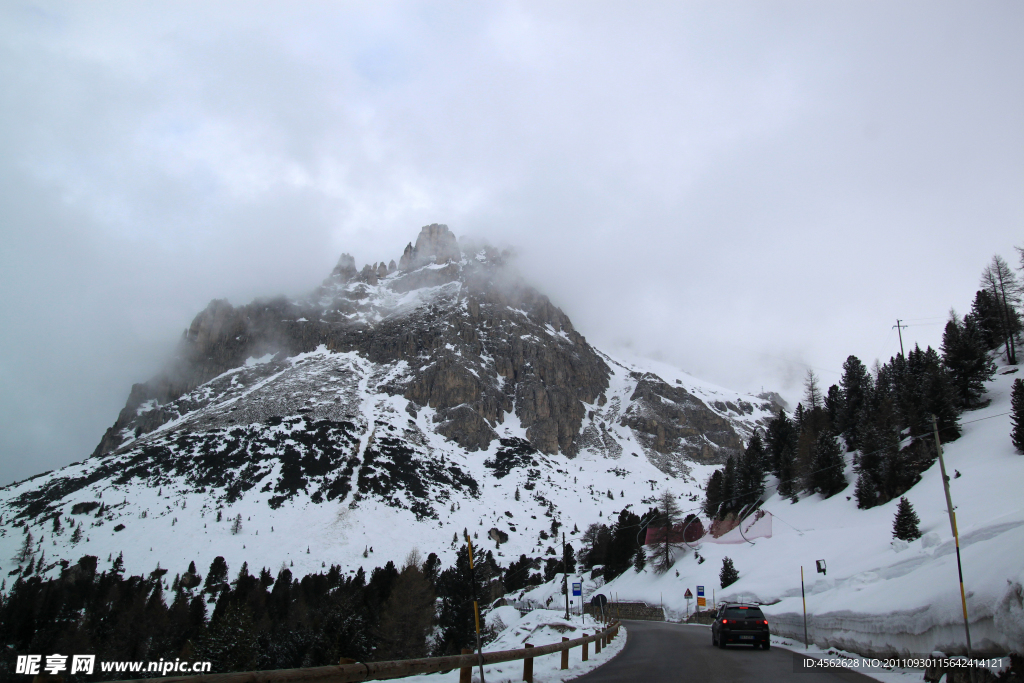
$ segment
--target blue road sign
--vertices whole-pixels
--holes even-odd
[[[704,597],[704,586],[697,585],[697,596],[700,597]]]
[[[572,585],[572,596],[581,596],[581,592],[582,584],[578,582],[574,582]]]

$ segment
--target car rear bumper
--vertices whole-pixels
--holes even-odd
[[[721,631],[719,636],[722,641],[728,643],[760,643],[769,641],[771,634],[767,631]]]

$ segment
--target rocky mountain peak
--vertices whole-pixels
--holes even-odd
[[[406,270],[413,269],[432,262],[442,264],[448,261],[459,261],[462,256],[456,237],[449,229],[447,225],[439,224],[431,224],[422,228],[414,247],[411,242],[405,249],[398,266],[399,270]]]

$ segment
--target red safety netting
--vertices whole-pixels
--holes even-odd
[[[701,543],[732,544],[744,543],[760,538],[770,538],[772,534],[772,514],[765,510],[758,510],[742,520],[712,520],[705,525],[705,520],[694,518],[690,521],[675,525],[668,530],[668,543],[680,545],[696,545]],[[657,545],[665,542],[666,528],[656,528],[648,527],[646,531],[645,545]]]

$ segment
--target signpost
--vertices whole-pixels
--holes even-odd
[[[699,612],[701,607],[706,607],[706,601],[704,589],[704,586],[697,585],[697,611]]]
[[[572,594],[574,597],[581,596],[581,616],[583,615],[582,602],[582,582],[572,582]],[[583,616],[584,622],[585,620],[585,616]],[[575,603],[575,600],[572,601]]]
[[[689,602],[693,597],[692,593],[688,587],[685,592],[684,597],[687,602],[687,618],[689,615]]]

